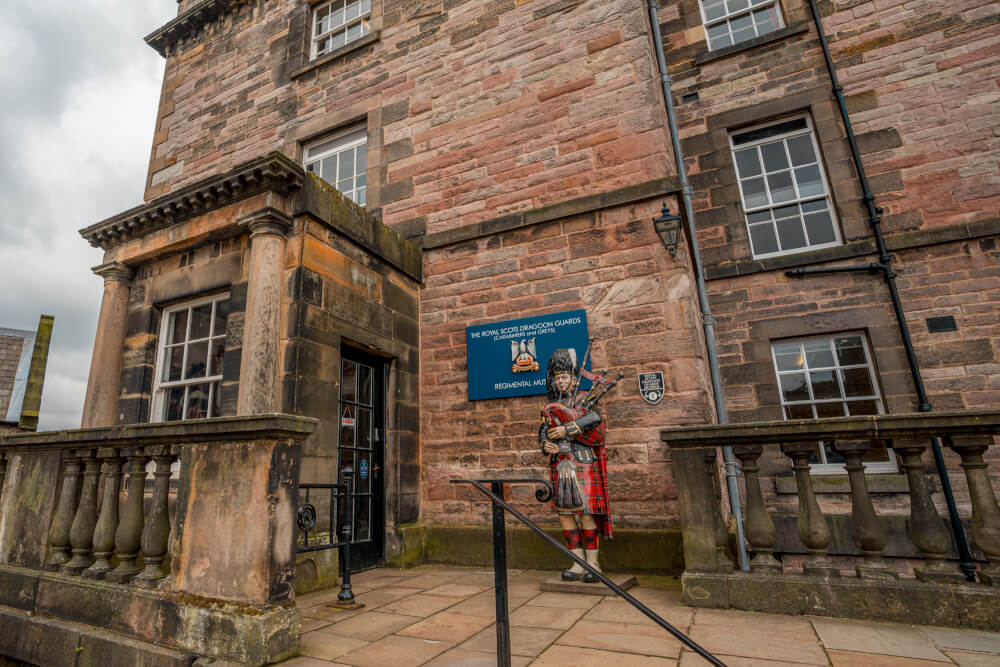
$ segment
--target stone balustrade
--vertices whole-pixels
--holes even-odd
[[[315,431],[316,421],[287,415],[259,415],[178,423],[125,426],[0,437],[0,625],[25,631],[0,634],[0,655],[38,664],[76,662],[76,657],[58,654],[63,643],[76,649],[84,639],[111,630],[157,646],[153,654],[144,654],[139,642],[125,642],[115,649],[137,664],[160,651],[173,651],[182,662],[192,655],[263,665],[297,652],[300,619],[294,605],[295,524],[301,443]],[[23,638],[45,633],[47,642],[32,644]]]
[[[1000,630],[1000,618],[994,613],[1000,602],[1000,509],[984,455],[1000,436],[1000,410],[755,423],[664,429],[660,436],[671,450],[680,503],[685,556],[684,599],[697,606],[730,607],[776,612],[839,615]],[[914,568],[914,578],[903,577],[886,560],[887,529],[873,501],[863,463],[866,454],[877,442],[893,449],[907,478],[909,494],[908,536],[923,562]],[[768,510],[760,480],[760,461],[766,447],[778,447],[793,471],[797,490],[797,535],[806,551],[800,572],[785,569],[775,556],[776,538],[775,514]],[[962,461],[949,472],[952,477],[964,475],[963,496],[967,501],[968,538],[977,554],[976,583],[969,582],[952,558],[953,537],[932,499],[931,438],[937,438]],[[809,463],[819,442],[828,442],[843,459],[849,484],[851,537],[857,553],[852,559],[831,557],[831,517],[824,514],[817,499]],[[719,552],[729,534],[720,536],[721,512],[717,489],[716,446],[731,445],[742,469],[745,494],[743,501],[746,540],[753,555],[749,572],[733,572],[731,556]],[[709,475],[698,474],[707,461]],[[852,564],[854,576],[844,576]]]

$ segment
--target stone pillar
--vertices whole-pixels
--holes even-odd
[[[127,311],[132,273],[130,268],[118,262],[109,262],[94,268],[94,273],[104,278],[104,291],[85,398],[81,427],[86,428],[115,425],[116,420],[116,409],[120,383],[121,365],[127,319]]]
[[[250,233],[250,257],[247,299],[242,348],[237,415],[248,415],[274,412],[278,411],[279,381],[279,363],[280,310],[282,295],[282,275],[284,262],[285,236],[292,224],[291,218],[276,209],[266,208],[242,218],[239,223],[246,226]]]

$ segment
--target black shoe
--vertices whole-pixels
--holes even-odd
[[[578,581],[581,579],[581,575],[573,572],[570,570],[563,570],[561,577],[563,581]]]
[[[598,577],[588,571],[583,575],[582,580],[587,583],[594,583],[600,581]]]

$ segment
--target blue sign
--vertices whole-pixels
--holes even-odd
[[[560,348],[575,348],[580,364],[589,343],[585,309],[475,326],[466,328],[468,383],[469,401],[535,395],[546,394],[546,364],[552,352]],[[584,380],[581,389],[589,389],[589,381]]]
[[[368,462],[367,459],[361,459],[359,468],[360,478],[363,479],[367,479],[369,470]]]

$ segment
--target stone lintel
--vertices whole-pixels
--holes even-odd
[[[995,614],[1000,601],[1000,591],[993,587],[939,584],[909,580],[877,581],[847,577],[823,580],[805,575],[746,573],[737,572],[732,574],[712,573],[685,573],[682,577],[684,603],[697,607],[728,608],[789,615],[817,615],[876,620],[886,622],[954,627],[995,632],[1000,631],[1000,615]]]
[[[271,191],[286,196],[302,187],[305,172],[301,166],[279,152],[271,152],[265,156],[246,162],[223,174],[213,176],[80,230],[80,234],[93,246],[108,250],[128,240],[142,237],[152,232],[204,214],[261,193]]]
[[[0,436],[0,449],[17,452],[23,451],[59,449],[79,450],[88,447],[104,447],[133,448],[138,446],[199,444],[215,442],[236,442],[242,440],[288,439],[302,441],[315,432],[318,422],[314,419],[278,413],[248,416],[228,417],[200,420],[117,426]]]

